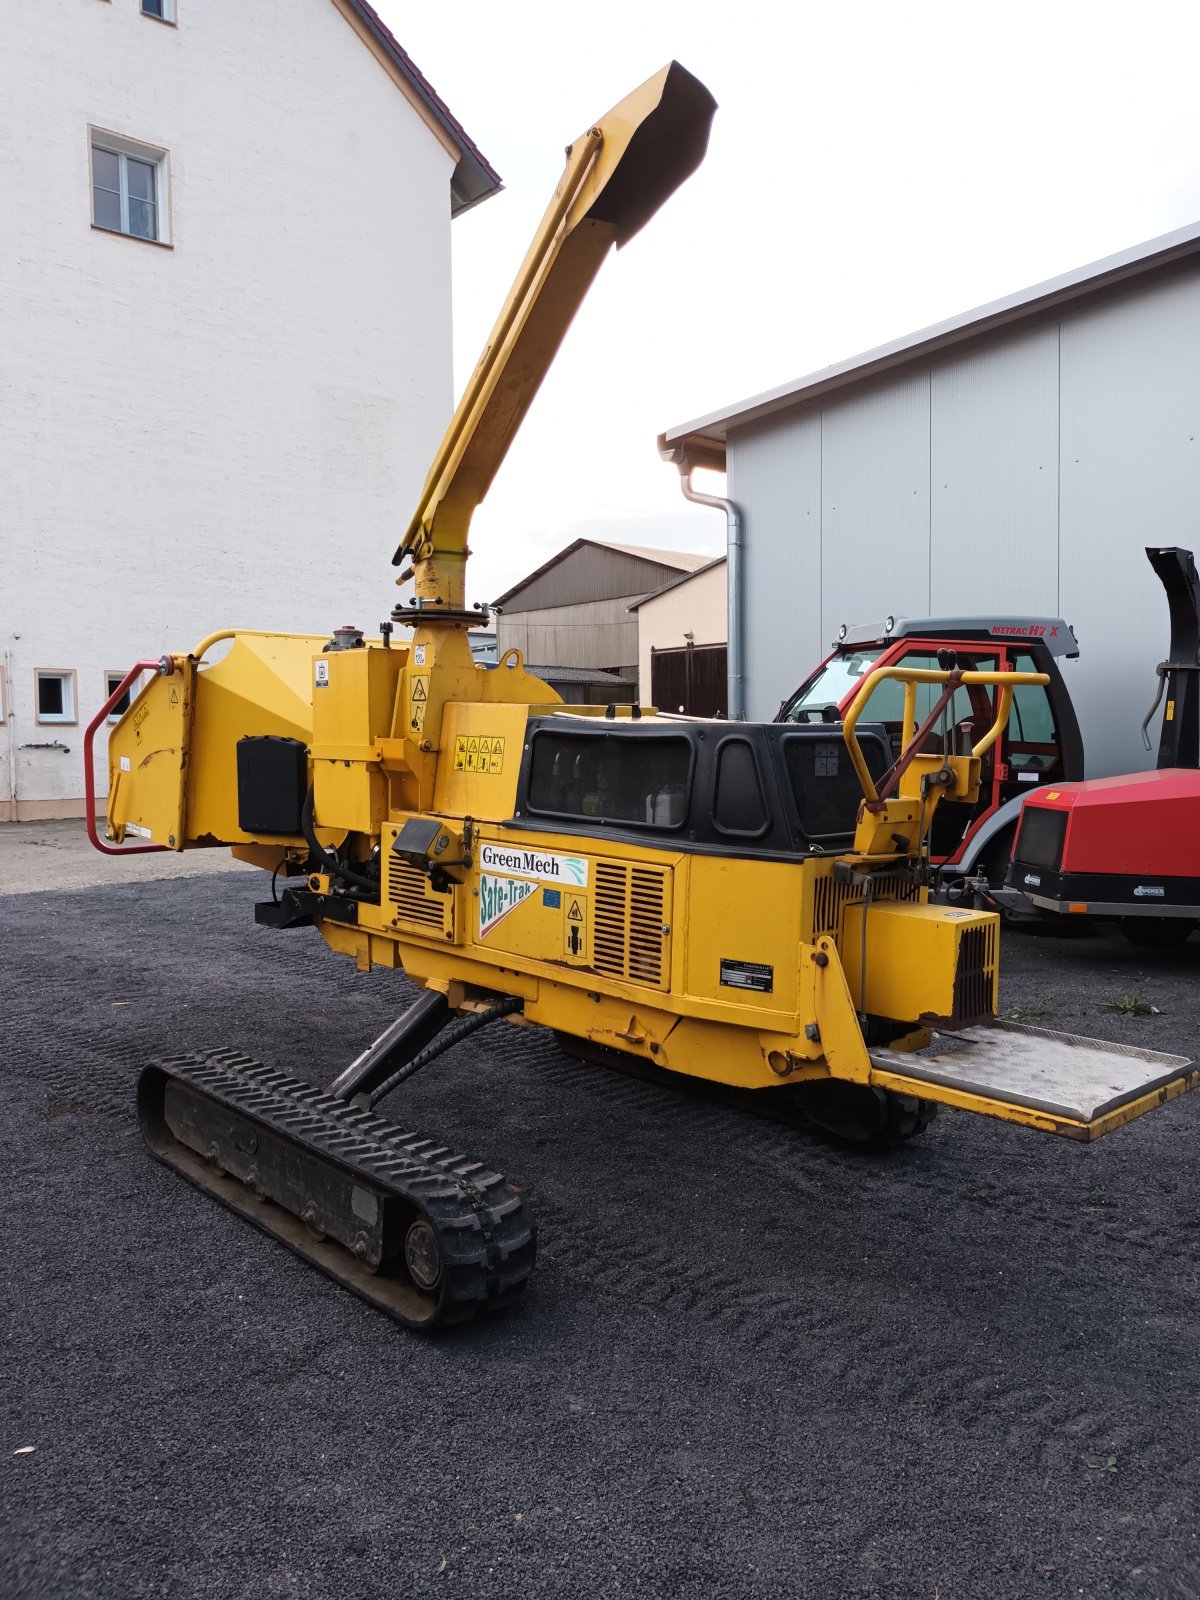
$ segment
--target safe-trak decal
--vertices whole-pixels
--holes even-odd
[[[542,879],[586,889],[589,878],[589,859],[514,846],[485,843],[480,849],[480,866],[483,871],[503,873],[516,877]]]
[[[480,936],[484,936],[509,913],[538,891],[538,884],[528,880],[504,877],[494,877],[481,873],[479,888]]]
[[[503,770],[505,743],[504,737],[480,735],[456,735],[453,765],[454,770],[478,773],[500,774]]]

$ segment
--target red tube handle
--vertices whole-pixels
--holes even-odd
[[[168,847],[155,844],[142,844],[131,846],[112,846],[101,840],[97,831],[95,817],[96,804],[93,751],[96,733],[113,708],[143,671],[150,670],[166,676],[175,670],[169,655],[156,660],[142,660],[134,665],[111,694],[86,729],[84,746],[85,780],[85,825],[90,842],[101,853],[114,856],[165,851]]]

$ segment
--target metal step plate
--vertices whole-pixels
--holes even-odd
[[[871,1049],[872,1084],[1089,1141],[1198,1086],[1200,1075],[1186,1057],[1047,1030],[1013,1022],[998,1022],[937,1036],[927,1052],[906,1053],[884,1048]]]

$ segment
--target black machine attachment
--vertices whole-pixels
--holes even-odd
[[[1200,581],[1192,551],[1177,547],[1147,547],[1145,553],[1167,594],[1171,628],[1168,658],[1156,667],[1159,681],[1156,698],[1141,726],[1146,749],[1151,749],[1148,726],[1166,692],[1167,711],[1163,718],[1156,766],[1160,768],[1200,768]]]

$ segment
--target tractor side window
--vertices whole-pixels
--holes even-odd
[[[990,724],[990,691],[979,686],[960,686],[943,712],[939,727],[925,744],[926,751],[937,752],[950,748],[951,731],[964,724],[970,724],[973,744],[981,737]],[[869,697],[860,716],[860,723],[881,723],[887,726],[894,750],[898,753],[901,740],[905,686],[897,680],[889,679],[878,684]],[[942,685],[935,683],[917,684],[916,707],[918,726],[928,717],[942,692]],[[912,652],[903,656],[897,666],[923,670],[938,670],[937,654]],[[976,659],[959,654],[959,665],[965,670],[985,670],[995,666],[995,658]]]
[[[1006,739],[1006,758],[1013,772],[1040,776],[1051,772],[1059,763],[1059,748],[1058,735],[1047,685],[1034,685],[1015,688]],[[1014,656],[1013,669],[1018,672],[1037,672],[1039,668],[1032,655],[1024,653]]]
[[[712,813],[714,825],[722,833],[746,836],[760,836],[767,828],[768,818],[761,781],[753,748],[747,740],[734,737],[722,740],[717,752]]]
[[[530,811],[595,821],[624,823],[657,828],[679,828],[686,819],[692,767],[692,749],[688,740],[680,737],[640,737],[617,734],[591,736],[539,730],[534,736],[527,801]]]

